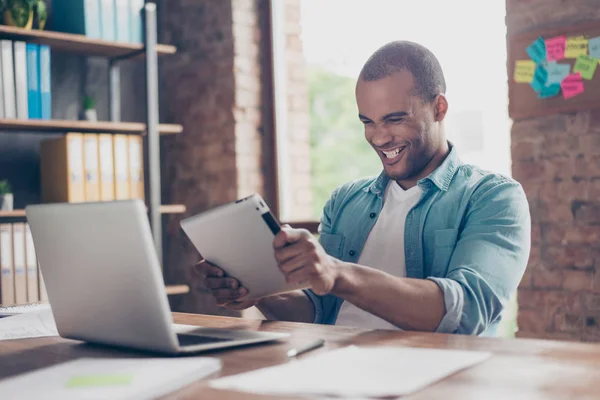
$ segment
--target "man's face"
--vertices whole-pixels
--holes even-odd
[[[365,137],[380,157],[386,174],[393,180],[400,181],[412,178],[419,174],[428,164],[440,148],[439,128],[436,123],[441,116],[436,109],[437,99],[429,103],[425,103],[421,98],[413,94],[414,82],[412,74],[407,71],[400,71],[382,79],[374,81],[364,81],[359,79],[356,89],[356,96],[359,113],[359,117],[365,126]]]

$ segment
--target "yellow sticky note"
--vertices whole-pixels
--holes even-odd
[[[566,41],[565,54],[565,58],[576,58],[580,55],[587,55],[588,45],[588,41],[585,37],[581,36],[575,37],[568,37]]]
[[[129,374],[96,374],[92,375],[73,376],[65,385],[69,388],[85,388],[107,386],[122,386],[129,385],[133,380],[133,375]]]
[[[579,72],[582,78],[588,80],[593,79],[594,73],[598,65],[598,59],[587,55],[579,55],[573,68],[573,72]]]
[[[536,67],[535,61],[529,60],[517,60],[515,63],[514,78],[515,82],[520,83],[532,83]]]

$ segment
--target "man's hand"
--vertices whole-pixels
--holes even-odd
[[[208,290],[215,299],[217,305],[225,307],[234,310],[242,310],[254,306],[256,302],[255,300],[245,300],[242,298],[248,294],[248,290],[240,284],[239,280],[227,276],[223,270],[204,260],[195,266],[195,270],[196,274],[199,278],[199,287]]]
[[[273,243],[275,252],[275,256],[280,268],[284,275],[288,284],[293,284],[297,283],[301,284],[308,283],[315,294],[322,295],[328,294],[333,288],[337,277],[339,266],[339,261],[328,255],[320,244],[307,230],[301,229],[293,229],[285,224],[276,236]]]

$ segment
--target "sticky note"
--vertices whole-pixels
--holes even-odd
[[[542,89],[546,86],[547,83],[548,73],[546,69],[543,65],[537,65],[531,84],[532,88],[538,93],[540,93]]]
[[[577,59],[575,64],[573,68],[573,72],[579,72],[582,78],[588,80],[593,79],[594,73],[598,64],[598,59],[587,55],[580,55]]]
[[[569,99],[575,96],[584,92],[584,86],[583,81],[579,73],[569,74],[561,83],[561,88],[563,92],[564,99]]]
[[[533,42],[526,50],[528,54],[535,63],[540,64],[546,61],[546,47],[544,39],[540,37]]]
[[[588,40],[582,36],[575,37],[568,37],[566,41],[565,54],[565,58],[576,58],[580,55],[587,55]]]
[[[531,83],[533,79],[536,67],[535,61],[529,60],[517,60],[515,63],[514,78],[515,82],[520,83]]]
[[[538,96],[541,99],[553,97],[559,94],[561,87],[560,83],[556,83],[554,84],[548,85],[544,87],[539,91]]]
[[[69,388],[90,388],[94,387],[117,386],[125,386],[130,384],[133,380],[134,376],[131,374],[96,374],[92,375],[87,375],[75,376],[69,379],[66,385]]]
[[[561,64],[554,62],[550,62],[547,66],[548,77],[547,79],[546,86],[554,84],[560,84],[564,78],[565,78],[569,75],[571,67],[567,64]]]
[[[589,40],[588,44],[589,50],[589,55],[598,59],[600,59],[600,36],[590,39]]]
[[[546,39],[545,44],[547,55],[547,61],[555,61],[562,60],[565,56],[566,37],[564,36],[553,37],[553,38]]]

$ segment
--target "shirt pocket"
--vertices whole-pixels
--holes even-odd
[[[336,258],[340,258],[343,253],[344,236],[339,234],[333,234],[321,233],[319,237],[319,241],[320,243],[328,254]]]
[[[434,276],[442,277],[446,274],[449,263],[457,243],[458,235],[458,229],[444,229],[434,231],[434,240],[435,242],[433,264],[433,270]]]

